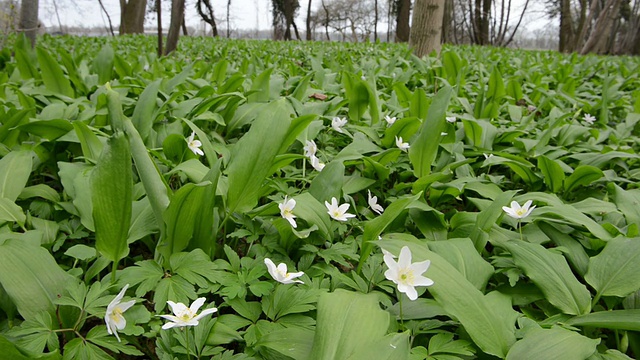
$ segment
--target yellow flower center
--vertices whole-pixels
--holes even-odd
[[[336,211],[333,211],[333,216],[336,217],[340,217],[341,215],[341,214],[338,210],[334,210]]]
[[[194,316],[193,312],[189,309],[187,307],[182,313],[177,315],[177,316],[181,321],[186,322],[191,320]]]
[[[292,211],[289,209],[284,209],[283,211],[283,215],[284,217],[288,217],[292,215]]]
[[[414,281],[414,272],[408,269],[402,269],[399,274],[399,281],[405,284],[412,284]]]
[[[519,216],[523,216],[526,212],[526,210],[524,209],[519,209],[514,212]]]

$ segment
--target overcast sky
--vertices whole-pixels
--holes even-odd
[[[48,28],[56,28],[59,23],[70,26],[101,27],[108,27],[108,22],[97,0],[40,0],[40,18]],[[230,15],[230,28],[250,30],[255,29],[269,29],[271,25],[271,0],[231,0]],[[545,19],[540,5],[534,7],[530,6],[525,20],[522,27],[531,30],[548,26],[549,21]],[[195,0],[186,0],[186,20],[188,25],[197,28],[200,23],[200,18],[195,9]],[[118,0],[102,0],[110,16],[114,27],[118,27],[120,10]],[[211,0],[216,18],[226,19],[226,8],[227,0]],[[300,8],[296,23],[303,30],[309,0],[300,0]],[[170,1],[163,0],[163,27],[167,27],[170,20]],[[155,17],[147,15],[147,26],[155,26],[156,22]],[[312,2],[313,11],[321,3],[317,0]],[[218,23],[219,31],[226,29],[226,24]],[[382,24],[379,31],[385,31],[387,26]],[[57,5],[57,15],[56,13],[54,4]],[[386,23],[386,19],[380,21]]]

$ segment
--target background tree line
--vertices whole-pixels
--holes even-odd
[[[385,41],[408,42],[412,37],[410,24],[414,24],[414,31],[428,31],[431,39],[437,31],[438,43],[467,44],[502,46],[511,45],[530,7],[530,0],[309,0],[305,9],[301,9],[299,0],[268,0],[271,6],[273,38],[279,40],[300,40]],[[560,51],[567,52],[606,54],[625,54],[640,55],[640,0],[545,0],[548,19],[559,19],[558,42]],[[158,21],[158,34],[162,33],[162,17],[160,0],[119,0],[120,10],[118,34],[143,33],[145,18],[149,12],[154,13]],[[184,18],[186,0],[163,0],[171,3],[170,24],[165,45],[159,36],[159,54],[168,54],[176,48],[180,32],[187,33]],[[20,0],[19,23],[17,27],[33,39],[38,27],[38,0]],[[202,20],[211,27],[213,36],[221,35],[217,25],[225,19],[215,16],[224,9],[215,9],[210,0],[195,0],[195,7]],[[226,0],[226,36],[229,36],[229,16],[232,0]],[[305,24],[297,24],[296,19],[301,11],[306,12]],[[115,34],[111,19],[103,6],[103,11],[109,20],[111,32]],[[381,34],[381,24],[387,24]]]

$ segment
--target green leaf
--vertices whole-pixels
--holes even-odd
[[[199,212],[203,211],[202,205],[205,200],[204,195],[212,185],[209,181],[197,185],[190,183],[185,185],[178,190],[174,195],[164,215],[166,230],[164,239],[158,243],[158,252],[163,255],[165,261],[168,261],[171,255],[179,252],[187,248],[192,238],[198,217]]]
[[[574,189],[579,186],[584,186],[588,185],[604,176],[603,172],[598,168],[593,166],[587,165],[579,165],[569,177],[565,179],[565,185],[564,183],[565,191],[568,193]]]
[[[470,239],[450,239],[446,240],[429,242],[428,245],[429,249],[441,256],[457,269],[471,283],[479,290],[483,290],[489,279],[494,273],[494,268],[482,258],[475,248]]]
[[[196,249],[188,253],[183,252],[174,254],[171,256],[170,261],[171,268],[173,272],[181,276],[189,282],[197,285],[202,288],[208,287],[212,283],[216,282],[215,270],[217,268],[208,256],[200,249]]]
[[[14,327],[9,330],[8,335],[16,338],[15,343],[20,349],[29,353],[29,358],[37,358],[37,353],[44,358],[60,358],[58,351],[60,346],[56,331],[57,327],[52,320],[52,315],[47,312],[40,312],[32,318],[26,320],[18,326]],[[53,353],[42,354],[46,346]]]
[[[422,124],[421,128],[413,141],[409,150],[409,157],[414,169],[414,175],[418,178],[428,175],[431,171],[431,166],[436,157],[441,139],[441,132],[444,131],[446,124],[445,118],[446,112],[452,93],[452,88],[448,85],[439,90],[432,102],[427,115]]]
[[[618,209],[622,212],[627,222],[627,225],[640,224],[640,190],[636,189],[624,190],[614,183],[608,185],[609,192],[613,194],[613,202],[617,205]]]
[[[153,299],[154,303],[154,311],[158,313],[162,312],[167,306],[167,300],[189,304],[191,299],[196,299],[197,295],[194,286],[179,275],[166,277],[156,283],[155,292]]]
[[[131,345],[127,345],[125,339],[120,339],[125,341],[123,342],[119,341],[113,336],[109,335],[104,325],[99,325],[101,326],[96,326],[91,329],[86,336],[86,340],[96,345],[109,350],[115,353],[121,353],[129,355],[138,356],[142,356],[144,354]]]
[[[73,125],[68,120],[58,119],[54,119],[50,120],[34,121],[18,126],[18,129],[25,132],[44,138],[50,141],[53,141],[68,133],[69,131],[73,130]]]
[[[43,359],[61,359],[60,355],[57,351],[54,353],[36,355],[34,354],[25,354],[14,344],[5,337],[4,335],[0,334],[0,352],[5,359],[18,360]]]
[[[91,187],[93,210],[93,217],[96,234],[96,249],[112,261],[116,263],[127,255],[129,251],[127,241],[132,212],[132,191],[133,187],[131,157],[129,150],[129,145],[123,133],[117,132],[109,140],[91,176]]]
[[[574,317],[563,322],[567,325],[600,328],[624,330],[636,331],[640,331],[640,309],[631,309],[627,310],[600,311]]]
[[[145,145],[140,135],[131,121],[125,118],[124,123],[125,131],[129,140],[131,151],[131,155],[134,161],[137,171],[146,193],[154,213],[158,227],[163,233],[164,225],[163,215],[169,204],[169,191],[168,187],[155,164],[151,158]]]
[[[79,338],[75,338],[67,343],[64,348],[64,360],[113,360],[113,358],[103,350],[95,345],[91,343]]]
[[[401,338],[396,341],[402,346],[390,345],[385,335],[390,321],[389,313],[379,308],[377,296],[370,294],[363,294],[337,290],[333,293],[325,293],[320,296],[318,303],[317,325],[313,345],[309,359],[314,360],[345,359],[362,359],[361,355],[372,347],[376,350],[375,359],[387,359],[393,355],[392,359],[407,359],[409,350],[408,341],[408,333],[400,334]]]
[[[111,81],[114,67],[114,50],[109,44],[105,44],[97,55],[93,63],[93,69],[98,75],[98,84],[102,85],[107,82]]]
[[[96,164],[102,151],[103,149],[103,143],[99,139],[95,133],[84,123],[80,121],[74,121],[72,124],[78,137],[80,141],[83,154],[85,159]]]
[[[22,208],[15,204],[15,202],[5,198],[0,198],[0,224],[3,224],[5,222],[14,222],[20,225],[20,226],[24,226],[26,220],[26,216],[23,211]]]
[[[575,278],[564,257],[546,249],[541,245],[518,241],[509,241],[499,245],[505,248],[512,254],[515,263],[540,289],[544,293],[547,300],[564,313],[574,315],[587,314],[591,307],[589,290]]]
[[[148,85],[140,95],[136,104],[131,120],[140,135],[142,140],[146,141],[151,131],[154,120],[154,111],[157,107],[157,98],[158,92],[162,79],[158,79]]]
[[[62,69],[57,60],[52,57],[48,51],[41,47],[37,47],[36,50],[41,75],[46,88],[53,93],[63,95],[71,98],[75,97],[73,89],[68,78],[64,74]]]
[[[42,311],[53,313],[54,309],[53,300],[59,297],[68,282],[73,281],[73,278],[62,270],[48,251],[41,247],[32,245],[19,240],[6,240],[0,247],[0,283],[17,307],[22,317],[26,319],[32,318]]]
[[[589,267],[584,279],[597,291],[598,296],[614,296],[623,297],[639,289],[640,289],[640,277],[636,275],[640,273],[640,238],[615,238],[608,241],[604,249],[596,256],[591,258],[589,262]]]
[[[582,360],[587,358],[596,351],[596,347],[600,341],[599,339],[591,339],[572,331],[560,328],[554,328],[550,329],[539,329],[531,330],[526,333],[525,337],[514,344],[507,355],[507,360],[537,360],[541,359],[550,360]]]
[[[279,353],[295,360],[308,360],[313,345],[314,331],[302,328],[294,327],[288,328],[278,329],[270,332],[260,337],[255,345],[257,347],[265,347],[274,350]]]
[[[314,304],[318,301],[319,291],[311,289],[301,289],[291,286],[276,286],[274,290],[266,297],[262,303],[262,310],[267,317],[275,321],[287,315],[299,313],[305,313],[316,308]]]
[[[559,193],[562,189],[563,183],[565,179],[565,174],[560,165],[554,161],[544,156],[538,156],[538,167],[542,173],[544,177],[544,181],[550,191],[554,193]]]
[[[290,109],[284,98],[265,105],[248,132],[236,143],[233,149],[227,170],[229,187],[227,197],[227,205],[229,213],[250,211],[257,203],[261,192],[261,188],[265,178],[287,134],[290,123]]]
[[[328,213],[325,205],[312,196],[308,191],[292,198],[297,202],[293,212],[297,217],[304,220],[312,226],[316,225],[324,238],[331,238],[331,225]]]
[[[137,297],[142,297],[150,291],[155,289],[158,284],[165,274],[163,269],[155,260],[144,260],[135,263],[135,266],[130,266],[119,272],[119,284],[130,284],[131,287],[135,287],[136,285],[140,284],[136,289],[135,293]]]
[[[563,252],[565,256],[579,275],[583,277],[586,272],[589,264],[589,257],[581,243],[576,239],[568,234],[560,231],[550,224],[543,222],[539,222],[538,225],[541,230],[547,235],[556,246],[566,248]]]
[[[505,94],[504,83],[502,77],[498,68],[498,66],[494,66],[492,71],[490,75],[488,87],[485,98],[487,102],[492,101],[498,102]]]
[[[248,102],[268,102],[270,98],[270,81],[271,75],[274,69],[272,66],[271,68],[267,69],[254,78],[252,83],[251,88],[252,93],[247,97]]]
[[[504,357],[511,346],[516,341],[514,320],[510,320],[502,314],[512,310],[511,306],[506,307],[488,299],[446,260],[437,254],[430,251],[424,243],[416,243],[398,240],[384,240],[376,242],[380,247],[397,255],[403,246],[408,246],[412,254],[412,261],[416,262],[430,260],[431,264],[425,276],[433,280],[434,284],[427,288],[429,292],[449,315],[458,320],[475,343],[484,352],[500,357]]]
[[[309,193],[315,197],[319,201],[323,203],[325,201],[330,201],[332,197],[339,199],[342,186],[344,182],[344,175],[345,167],[341,161],[336,161],[335,160],[327,164],[317,176],[313,180],[309,188]]]
[[[93,258],[97,256],[96,249],[82,244],[78,244],[69,248],[64,254],[79,260],[88,260]]]
[[[27,184],[32,168],[32,151],[12,151],[1,159],[0,160],[0,198],[5,198],[12,201],[16,200]]]
[[[345,96],[348,101],[348,108],[349,120],[354,121],[361,121],[369,105],[369,99],[370,93],[364,82],[356,76],[348,72],[344,72],[342,78],[344,88],[345,92]]]

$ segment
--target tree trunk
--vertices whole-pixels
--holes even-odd
[[[32,47],[34,47],[36,42],[36,36],[38,29],[38,18],[39,0],[22,0],[20,10],[20,18],[19,23],[20,31],[28,38],[30,42]]]
[[[329,11],[326,5],[325,4],[324,0],[322,2],[322,6],[324,10],[325,14],[325,21],[324,21],[326,40],[329,41],[330,41],[330,37],[328,29],[330,17],[329,19]]]
[[[162,15],[161,4],[161,0],[156,0],[157,25],[158,47],[157,53],[158,57],[162,56],[163,52],[163,37],[162,24],[162,20],[161,13]]]
[[[186,26],[186,21],[184,15],[184,11],[183,14],[183,18],[181,24],[181,28],[184,36],[188,36],[188,30]]]
[[[452,29],[453,17],[455,16],[454,7],[454,0],[445,0],[445,5],[443,18],[442,35],[442,43],[454,43],[452,34]]]
[[[218,32],[213,11],[210,0],[197,0],[196,7],[199,14],[202,19],[208,24],[212,27],[212,37],[218,37]],[[206,12],[202,7],[204,6],[206,8]]]
[[[442,25],[444,14],[445,0],[416,0],[413,11],[410,44],[413,47],[415,56],[422,57],[429,54],[434,51],[439,54],[441,47],[441,39]]]
[[[144,33],[144,22],[147,0],[129,0],[128,2],[125,0],[120,0],[120,6],[121,12],[119,33],[120,35],[127,34],[140,34]]]
[[[177,45],[181,26],[184,16],[185,0],[172,0],[171,15],[170,25],[166,44],[165,55],[169,54],[177,48]]]
[[[377,41],[378,37],[377,30],[377,26],[379,18],[378,9],[378,0],[375,0],[374,3],[374,42]]]
[[[600,54],[605,54],[609,52],[608,44],[610,39],[614,24],[619,15],[619,12],[621,0],[607,0],[602,10],[599,15],[587,41],[581,50],[581,54],[593,53]]]
[[[410,35],[410,27],[409,23],[411,8],[411,0],[396,0],[397,2],[396,33],[395,42],[408,42]],[[420,2],[420,0],[415,1]]]
[[[227,20],[226,35],[227,38],[230,38],[230,10],[231,0],[229,0],[227,1],[227,5],[226,20]],[[257,27],[257,22],[256,25]]]
[[[308,5],[307,13],[306,26],[306,40],[308,41],[312,40],[311,27],[311,10],[312,0],[309,0]]]
[[[482,9],[482,17],[481,22],[480,33],[481,45],[490,45],[489,29],[489,25],[491,8],[491,0],[483,0]]]
[[[559,50],[561,52],[570,52],[572,49],[572,44],[575,36],[573,23],[571,11],[571,0],[560,0],[561,4],[560,7]]]

